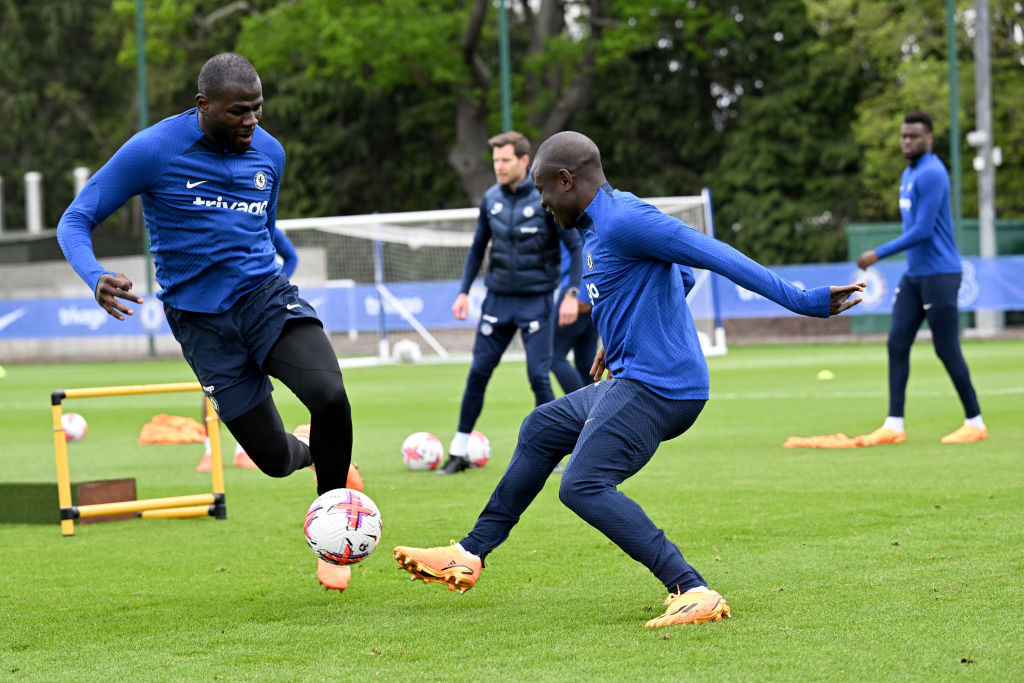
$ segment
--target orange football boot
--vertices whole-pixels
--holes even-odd
[[[335,565],[318,558],[317,579],[326,589],[344,591],[350,582],[351,572],[349,565]]]
[[[663,604],[667,606],[666,612],[662,615],[646,622],[645,627],[654,628],[670,625],[696,624],[711,621],[720,621],[725,617],[730,617],[730,609],[724,598],[718,593],[714,591],[692,591],[680,594],[670,593]]]
[[[904,442],[906,438],[905,430],[901,430],[897,431],[888,429],[884,427],[880,427],[871,433],[854,437],[854,441],[858,447],[872,446]]]
[[[446,584],[451,592],[458,588],[460,593],[464,593],[476,584],[482,568],[482,560],[468,557],[456,546],[456,542],[452,541],[450,546],[424,549],[400,546],[394,548],[393,554],[400,567],[412,573],[412,580],[421,580],[425,583],[435,582]]]
[[[966,443],[979,441],[987,439],[988,432],[987,427],[978,428],[971,426],[965,424],[953,432],[941,438],[941,443],[947,444],[952,443]]]
[[[207,452],[202,457],[199,463],[196,468],[196,472],[210,472],[212,469],[212,457],[211,453]]]

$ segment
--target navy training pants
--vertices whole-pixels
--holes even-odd
[[[957,300],[961,279],[960,273],[914,277],[903,275],[896,291],[888,340],[889,416],[903,417],[906,391],[910,370],[910,352],[917,333],[926,318],[931,331],[935,353],[944,365],[958,394],[967,418],[979,415],[980,409],[960,345]]]
[[[685,559],[679,549],[650,519],[637,503],[618,490],[617,486],[645,466],[661,442],[678,436],[693,424],[707,401],[701,400],[669,400],[656,395],[638,382],[620,379],[602,380],[534,409],[522,423],[516,448],[510,463],[471,532],[461,542],[463,548],[483,558],[507,538],[513,526],[543,487],[556,464],[567,454],[572,454],[560,481],[559,500],[610,539],[631,557],[646,566],[670,592],[681,592],[707,582]]]

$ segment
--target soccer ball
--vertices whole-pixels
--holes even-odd
[[[64,428],[65,437],[68,442],[79,441],[83,439],[87,435],[88,427],[86,420],[79,413],[64,413],[61,418],[62,427]]]
[[[306,540],[310,547],[319,558],[331,564],[340,565],[357,563],[367,557],[376,549],[382,534],[382,521],[377,505],[364,493],[345,488],[339,488],[326,492],[313,502],[306,513],[304,528]]]
[[[476,467],[482,467],[490,460],[491,448],[488,438],[481,432],[475,430],[471,432],[467,445],[467,453],[471,466]]]
[[[409,364],[420,362],[422,355],[421,349],[418,343],[411,339],[401,339],[394,344],[392,351],[393,359],[397,362]]]
[[[426,432],[417,432],[407,437],[402,446],[402,454],[403,460],[408,469],[414,471],[427,471],[436,469],[442,460],[444,449],[439,439],[433,434]]]

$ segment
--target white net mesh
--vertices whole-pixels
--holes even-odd
[[[465,321],[457,321],[450,310],[458,292],[464,262],[476,228],[478,209],[448,210],[280,220],[277,225],[285,231],[299,252],[299,267],[293,278],[305,298],[315,306],[341,356],[375,356],[379,360],[393,359],[403,361],[460,356],[470,353],[485,289],[481,280],[487,266],[486,258],[470,293],[470,313]],[[712,283],[705,273],[694,272],[698,280],[688,299],[707,353],[723,352],[715,348],[714,299]],[[712,235],[709,196],[655,198],[646,200],[700,230]]]

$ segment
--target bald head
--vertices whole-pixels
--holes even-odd
[[[553,170],[566,169],[571,175],[583,178],[595,178],[600,175],[602,185],[604,181],[599,148],[589,137],[574,131],[564,131],[552,135],[539,148],[534,160],[534,170],[549,167]]]
[[[538,149],[532,169],[532,174],[535,186],[541,195],[542,205],[553,215],[556,222],[566,229],[574,227],[577,219],[585,210],[606,180],[601,163],[599,150],[595,143],[584,135],[570,130],[552,135]]]
[[[203,65],[198,78],[198,92],[209,99],[218,99],[229,86],[237,84],[252,84],[260,81],[256,70],[249,60],[237,53],[225,52],[212,57]]]

